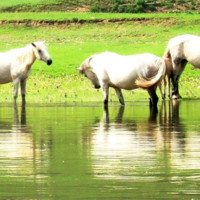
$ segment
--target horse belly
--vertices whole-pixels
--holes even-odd
[[[12,82],[12,78],[10,73],[10,69],[4,69],[0,68],[0,84],[4,84],[7,83]]]
[[[194,68],[200,68],[200,60],[196,58],[197,59],[188,59],[188,62],[194,66]]]
[[[137,77],[135,76],[133,76],[130,74],[126,76],[116,76],[116,77],[111,79],[111,81],[115,86],[116,87],[121,89],[130,90],[138,88],[136,84],[135,83]]]
[[[195,42],[191,42],[188,44],[187,45],[184,50],[184,52],[186,60],[196,68],[200,68],[200,57],[199,59],[200,53],[200,41],[196,41],[196,44]]]
[[[138,88],[138,86],[134,83],[136,82],[121,82],[117,84],[118,88],[128,90],[133,90]]]

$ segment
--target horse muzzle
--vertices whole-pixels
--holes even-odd
[[[52,59],[48,59],[47,61],[47,65],[51,65],[52,63]]]
[[[99,85],[94,85],[95,89],[98,89],[102,86]]]

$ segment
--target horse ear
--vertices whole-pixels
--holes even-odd
[[[75,68],[80,71],[80,74],[83,74],[83,70],[80,66],[79,68]]]
[[[91,56],[88,61],[88,63],[92,60],[94,56]]]
[[[88,60],[87,66],[88,64],[88,67],[91,60],[92,60],[94,56],[90,56]]]
[[[36,47],[37,46],[33,43],[32,42],[32,46]]]

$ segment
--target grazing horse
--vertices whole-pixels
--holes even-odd
[[[200,68],[200,57],[199,59],[200,53],[200,37],[194,35],[188,34],[184,34],[186,35],[181,35],[173,38],[170,40],[164,53],[163,58],[170,59],[172,64],[172,72],[171,76],[172,82],[172,95],[173,99],[177,99],[181,97],[179,93],[178,82],[181,74],[185,68],[185,67],[187,63],[188,62],[194,66],[196,68]]]
[[[48,52],[46,47],[43,42],[38,41],[30,44],[24,48],[20,48],[11,50],[4,53],[0,53],[0,84],[4,84],[6,83],[13,82],[14,88],[13,93],[14,103],[16,103],[16,101],[18,94],[18,90],[19,82],[21,85],[21,91],[22,101],[23,105],[25,103],[26,85],[27,78],[31,71],[31,67],[36,59],[41,60],[47,63],[47,65],[51,65],[52,64],[52,60]]]
[[[93,84],[96,89],[102,87],[104,100],[104,105],[108,105],[108,93],[109,87],[113,87],[118,95],[119,101],[123,106],[125,104],[121,89],[132,90],[138,88],[142,88],[147,90],[150,96],[150,106],[157,106],[158,98],[156,93],[156,89],[158,84],[162,79],[165,74],[166,67],[163,59],[156,56],[152,54],[147,53],[134,55],[124,56],[109,52],[105,52],[97,55],[93,55],[88,58],[81,64],[80,68],[76,68],[81,71],[79,72],[85,75]]]

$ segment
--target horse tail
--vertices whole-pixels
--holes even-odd
[[[170,42],[169,42],[165,51],[163,55],[163,58],[165,62],[166,66],[166,74],[169,78],[171,74],[173,70],[173,68],[172,59],[170,49]]]
[[[155,69],[157,68],[158,70],[156,75],[151,78],[147,79],[146,79],[140,74],[138,74],[138,78],[135,83],[136,83],[137,86],[141,88],[146,89],[152,88],[158,85],[159,82],[164,78],[166,71],[166,66],[165,62],[163,58],[159,58],[156,62]]]
[[[163,58],[167,58],[165,59],[171,58],[170,49],[169,44],[168,44],[166,49],[163,55]]]

